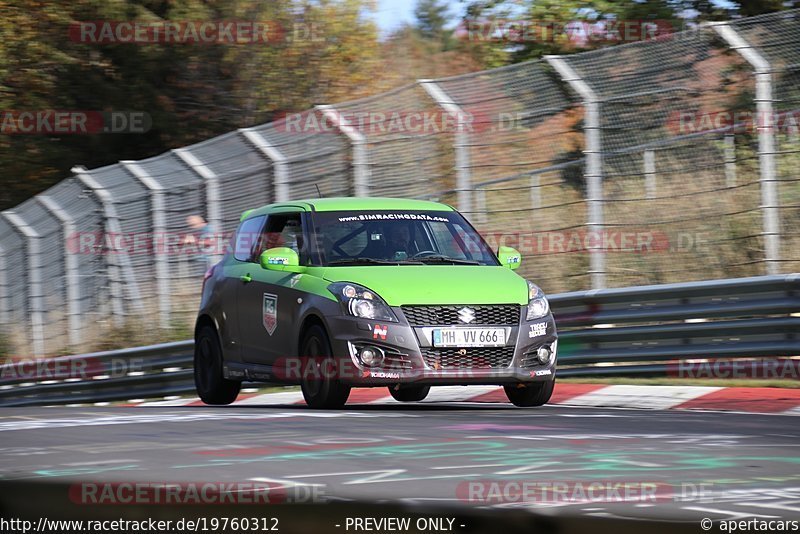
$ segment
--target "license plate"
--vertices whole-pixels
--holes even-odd
[[[485,347],[504,346],[506,343],[506,333],[504,328],[442,328],[433,330],[433,345],[437,347]]]

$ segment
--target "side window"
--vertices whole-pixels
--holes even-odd
[[[262,215],[245,220],[240,225],[236,233],[234,247],[234,258],[240,261],[249,262],[254,258],[253,252],[258,242],[262,227],[266,217]]]
[[[269,215],[264,231],[259,238],[254,255],[255,259],[259,257],[261,253],[271,248],[280,247],[287,247],[296,251],[300,257],[301,266],[305,264],[305,252],[301,217],[301,213],[280,213]]]

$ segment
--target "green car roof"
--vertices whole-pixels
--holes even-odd
[[[316,211],[321,211],[392,210],[442,211],[455,211],[451,206],[436,202],[421,200],[394,198],[368,197],[338,197],[334,198],[325,198],[305,199],[272,204],[255,209],[247,211],[242,215],[242,219],[252,216],[267,213],[276,208],[294,206]]]

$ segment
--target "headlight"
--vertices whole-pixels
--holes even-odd
[[[544,294],[540,288],[528,280],[529,296],[529,300],[527,310],[526,321],[534,320],[546,316],[549,312],[549,304]]]
[[[363,287],[356,284],[343,282],[336,282],[328,286],[328,290],[336,296],[342,304],[347,313],[355,317],[392,322],[398,321],[391,309],[382,299],[373,292]]]

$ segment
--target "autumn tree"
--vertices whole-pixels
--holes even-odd
[[[5,182],[0,201],[0,209],[8,208],[64,178],[75,163],[95,168],[124,159],[139,159],[235,129],[269,121],[285,112],[305,109],[314,104],[371,94],[380,51],[377,29],[369,14],[375,3],[369,0],[232,0],[228,1],[194,0],[167,2],[153,0],[0,0],[0,101],[0,110],[143,111],[152,118],[152,127],[147,134],[102,135],[0,135],[0,164]],[[198,22],[209,21],[266,21],[279,31],[266,42],[211,44],[185,43],[135,44],[117,42],[95,43],[75,38],[74,26],[82,21]]]

